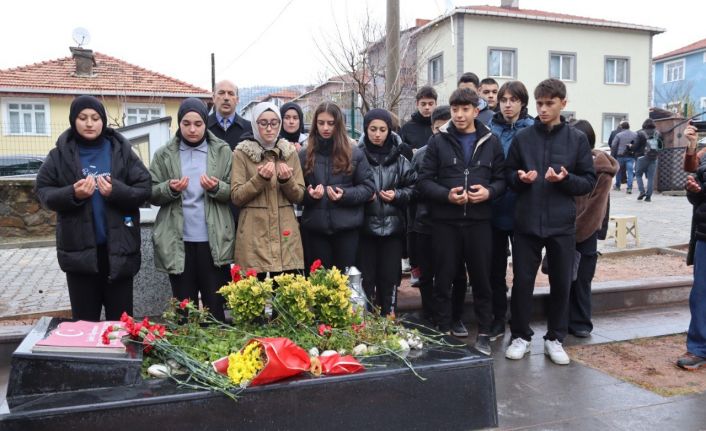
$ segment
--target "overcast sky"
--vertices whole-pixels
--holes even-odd
[[[210,53],[216,53],[216,79],[232,79],[240,86],[305,84],[318,82],[325,73],[325,67],[314,40],[324,41],[334,33],[334,22],[355,24],[365,13],[366,4],[375,19],[384,26],[386,1],[380,0],[294,0],[222,1],[169,2],[158,0],[121,0],[111,3],[67,0],[2,2],[2,23],[0,27],[0,70],[68,56],[74,27],[85,27],[92,38],[86,47],[205,88],[210,89]],[[658,55],[691,43],[706,37],[705,7],[701,1],[673,0],[665,2],[606,0],[520,0],[520,8],[551,11],[664,28],[666,32],[654,38],[654,54]],[[461,6],[480,4],[499,6],[500,0],[477,1],[469,0],[400,0],[402,27],[413,25],[415,17],[431,19],[443,14],[450,5]]]

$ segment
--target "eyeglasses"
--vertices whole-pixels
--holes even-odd
[[[268,126],[273,129],[278,128],[280,125],[280,120],[270,120],[269,122],[266,120],[260,120],[256,122],[258,126],[264,129],[268,129]]]

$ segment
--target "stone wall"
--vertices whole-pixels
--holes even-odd
[[[35,182],[33,178],[10,179],[0,178],[0,238],[15,238],[44,237],[54,235],[56,222],[56,213],[45,209],[41,207],[33,190]]]

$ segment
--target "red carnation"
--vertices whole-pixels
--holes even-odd
[[[235,284],[236,283],[241,280],[241,276],[240,272],[241,268],[239,265],[233,265],[231,269],[231,274],[232,280]]]
[[[102,342],[105,346],[106,345],[110,344],[110,340],[109,335],[112,330],[112,326],[105,330],[101,336]]]
[[[179,304],[180,309],[185,310],[189,303],[189,298],[182,300]]]
[[[257,275],[257,271],[254,269],[252,268],[248,268],[245,275],[247,277],[256,277]]]
[[[310,268],[310,273],[315,273],[322,265],[322,263],[320,259],[316,259],[312,264]]]
[[[330,334],[332,330],[332,328],[330,325],[320,324],[318,327],[318,331],[320,336],[322,336],[326,334]]]
[[[291,231],[289,230],[284,230],[282,233],[283,236],[285,237],[289,237],[291,233]]]

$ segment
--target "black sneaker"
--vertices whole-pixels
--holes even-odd
[[[453,322],[451,326],[451,334],[457,337],[466,337],[469,335],[467,330],[461,320],[456,320],[458,321]]]
[[[646,196],[644,200],[646,202],[651,202],[651,198],[650,196]]]
[[[637,196],[637,200],[641,200],[646,197],[646,194],[644,193],[640,193],[638,197]]]
[[[490,340],[489,335],[479,334],[476,339],[474,346],[474,348],[485,355],[490,356],[492,352],[490,345]]]
[[[586,330],[569,330],[570,333],[574,336],[578,338],[586,338],[590,337],[591,334],[590,331]]]
[[[451,335],[451,331],[449,327],[447,326],[437,325],[436,329],[437,329],[438,332],[444,335]]]
[[[505,322],[493,322],[493,323],[489,332],[489,337],[490,341],[494,341],[498,339],[503,337],[505,332]]]

